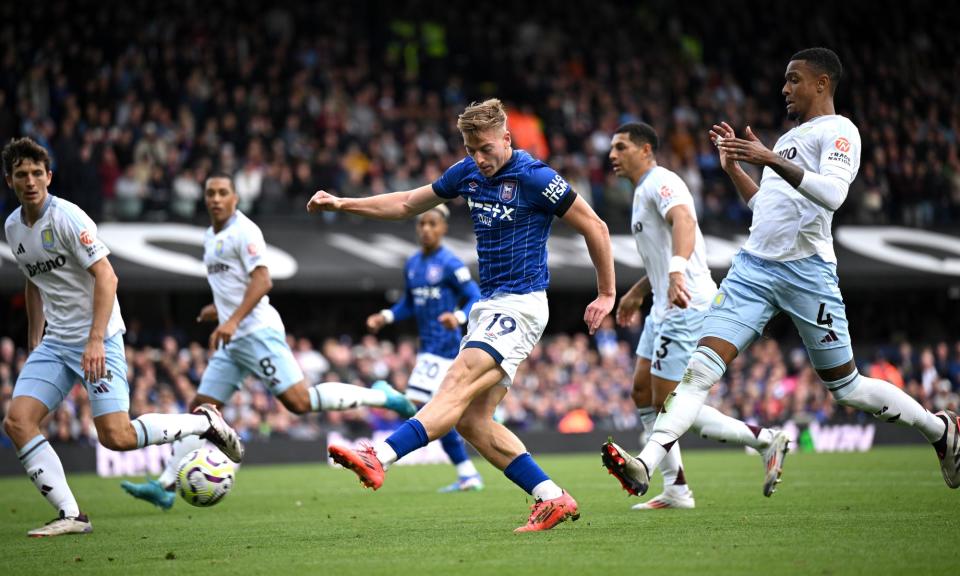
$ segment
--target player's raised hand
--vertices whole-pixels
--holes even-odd
[[[106,358],[103,340],[98,338],[90,338],[87,342],[81,358],[81,367],[84,374],[84,379],[89,383],[96,383],[102,378],[106,376]]]
[[[341,199],[328,193],[323,190],[318,190],[311,198],[308,202],[306,208],[309,213],[314,213],[322,211],[338,211],[340,208]]]
[[[745,130],[745,138],[724,138],[717,142],[717,147],[721,151],[721,155],[726,154],[731,161],[743,161],[752,164],[763,166],[767,165],[771,160],[771,156],[775,156],[769,149],[765,147],[749,126]]]
[[[211,334],[209,341],[209,346],[211,351],[217,350],[221,344],[225,346],[229,344],[235,334],[238,327],[237,323],[231,320],[229,320],[218,326]]]
[[[369,316],[366,320],[366,325],[368,329],[371,333],[376,334],[387,323],[385,317],[382,313],[378,312]]]
[[[683,309],[687,308],[692,298],[690,291],[685,285],[685,275],[680,272],[669,273],[668,301],[673,305]]]
[[[616,309],[616,321],[619,326],[624,327],[633,326],[639,324],[640,312],[644,299],[644,295],[634,295],[629,292],[621,297]]]
[[[727,139],[737,138],[732,127],[726,122],[720,122],[720,124],[715,124],[709,132],[711,142],[718,148],[721,167],[724,171],[728,171],[736,166],[736,162],[732,160],[725,150],[720,148],[720,144]]]
[[[592,302],[587,307],[584,316],[584,320],[588,328],[589,334],[593,335],[599,327],[606,316],[612,311],[615,300],[615,295],[605,295],[601,294]]]

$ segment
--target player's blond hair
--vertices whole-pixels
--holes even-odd
[[[473,101],[458,118],[457,126],[462,134],[476,134],[491,129],[498,129],[505,128],[507,121],[506,111],[501,101],[495,97],[479,103]]]

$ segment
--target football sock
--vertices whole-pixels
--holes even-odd
[[[378,458],[385,467],[411,452],[428,444],[429,438],[422,424],[414,417],[405,422],[387,438],[384,442],[391,450],[381,454],[379,446],[376,450]]]
[[[364,406],[381,407],[385,405],[387,400],[386,393],[382,391],[349,384],[334,382],[328,382],[314,385],[308,389],[312,411],[341,411]]]
[[[772,440],[774,434],[768,429],[749,425],[741,421],[726,415],[711,406],[704,405],[701,409],[691,428],[698,432],[702,437],[725,443],[748,446],[758,450],[766,448]]]
[[[860,375],[856,372],[838,381],[824,383],[834,396],[839,404],[850,406],[869,413],[879,420],[917,428],[932,444],[943,437],[946,427],[945,421],[923,408],[918,402],[905,392],[889,382]]]
[[[452,463],[457,464],[469,459],[466,451],[465,444],[461,436],[457,433],[454,428],[448,433],[439,439],[445,452],[450,458]]]
[[[37,435],[16,452],[28,475],[40,492],[56,510],[62,511],[65,517],[77,517],[80,512],[75,498],[66,481],[65,474],[60,460],[56,453],[45,438],[41,435]]]
[[[665,487],[676,484],[679,478],[681,485],[685,483],[684,477],[682,473],[682,461],[680,453],[679,446],[674,446],[674,448],[667,453],[658,466],[663,475],[663,483]],[[643,428],[647,431],[647,435],[652,432],[655,426],[657,415],[653,407],[640,409]]]
[[[721,378],[726,369],[725,363],[712,349],[700,346],[692,355],[680,384],[669,396],[658,418],[649,440],[639,455],[640,460],[646,465],[648,473],[657,467],[678,438],[689,429],[696,419],[713,384]]]
[[[163,471],[156,481],[169,490],[175,483],[180,462],[191,452],[204,446],[205,440],[195,435],[190,435],[172,443],[173,453],[167,460]]]
[[[141,448],[147,445],[166,444],[190,435],[199,435],[209,431],[210,423],[207,417],[201,414],[160,414],[152,413],[142,415],[131,422],[137,436],[137,447]]]
[[[637,411],[640,428],[638,435],[639,443],[641,447],[646,444],[652,431],[657,415],[656,409],[651,406],[647,406],[638,409]]]
[[[468,459],[464,461],[457,464],[456,467],[457,473],[460,478],[465,478],[475,476],[479,476],[479,472],[476,468],[472,461],[468,457]]]
[[[562,496],[562,491],[542,470],[529,453],[523,453],[515,458],[503,471],[505,476],[526,492],[541,500],[548,500]]]

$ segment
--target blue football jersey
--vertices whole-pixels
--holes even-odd
[[[432,184],[434,192],[442,198],[465,197],[470,210],[477,242],[480,288],[484,299],[500,293],[523,294],[547,289],[549,282],[546,246],[554,216],[562,217],[577,197],[569,185],[556,171],[522,150],[514,150],[511,159],[490,179],[482,175],[472,158],[467,157],[447,169],[441,177]]]
[[[430,255],[419,251],[407,260],[404,270],[406,285],[403,298],[391,308],[396,321],[415,316],[420,339],[420,351],[437,355],[446,358],[454,358],[458,353],[462,334],[460,329],[447,329],[437,319],[441,314],[459,309],[469,316],[470,309],[480,296],[479,288],[472,278],[469,269],[448,249],[442,246]]]

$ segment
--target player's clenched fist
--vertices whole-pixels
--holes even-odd
[[[321,211],[339,211],[341,199],[321,190],[315,193],[308,202],[306,208],[309,213],[313,213]]]

